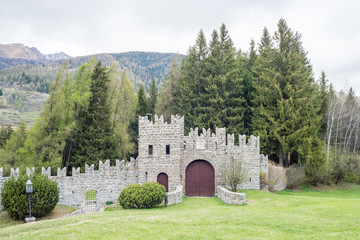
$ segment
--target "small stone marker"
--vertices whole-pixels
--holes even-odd
[[[25,219],[26,223],[32,223],[36,221],[36,218],[34,217],[28,217],[26,218]]]

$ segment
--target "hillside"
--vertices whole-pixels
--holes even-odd
[[[32,126],[34,121],[42,109],[44,103],[48,97],[48,94],[34,91],[29,91],[23,90],[17,87],[12,87],[6,84],[0,83],[0,89],[2,89],[2,96],[0,96],[0,125],[8,125],[10,124],[16,126],[20,124],[21,122],[25,122],[28,126]]]
[[[136,90],[142,82],[145,86],[148,86],[153,78],[155,78],[158,85],[159,85],[165,80],[173,60],[176,54],[172,53],[138,52],[128,52],[124,53],[107,53],[69,58],[69,71],[75,71],[78,67],[94,58],[97,60],[101,60],[103,65],[108,66],[117,63],[121,69],[128,69],[128,75],[131,81],[134,85]],[[44,63],[33,60],[17,59],[6,59],[2,58],[0,62],[4,67],[0,72],[0,82],[6,83],[15,86],[15,85],[25,90],[43,92],[47,93],[50,85],[54,79],[60,66],[66,61],[64,60],[60,60],[53,62]],[[179,55],[179,61],[181,61],[183,55]]]
[[[74,57],[70,57],[64,53],[59,53],[47,55],[37,56],[36,48],[30,48],[20,44],[13,44],[9,45],[2,45],[0,57],[0,88],[5,93],[0,99],[0,124],[9,124],[18,125],[21,121],[25,121],[31,125],[42,108],[42,104],[46,99],[51,83],[53,82],[60,67],[65,62],[65,58],[68,58],[69,68],[69,72],[75,72],[78,67],[94,58],[101,61],[103,65],[108,66],[116,63],[121,70],[127,69],[127,74],[131,82],[133,83],[136,90],[142,82],[147,88],[154,77],[158,86],[165,80],[170,68],[172,62],[176,54],[172,53],[143,52],[105,53],[93,55]],[[16,101],[10,99],[13,95],[18,97]],[[178,59],[180,62],[184,55],[179,55]],[[24,57],[22,58],[10,58],[12,57]]]

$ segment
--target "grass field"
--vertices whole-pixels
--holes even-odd
[[[168,207],[159,207],[154,209],[138,210],[124,210],[119,207],[107,209],[105,212],[84,214],[55,220],[44,221],[32,224],[24,224],[5,228],[0,230],[0,239],[360,239],[360,186],[354,189],[323,192],[310,190],[298,191],[283,191],[276,194],[260,191],[245,191],[249,200],[246,205],[240,206],[226,205],[217,198],[185,198],[181,204]]]

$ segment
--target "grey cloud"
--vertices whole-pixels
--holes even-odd
[[[189,46],[193,44],[199,30],[203,29],[209,39],[212,30],[220,27],[221,23],[225,23],[237,48],[247,51],[251,38],[258,43],[264,26],[268,27],[271,33],[275,32],[277,21],[281,18],[285,18],[292,29],[298,31],[302,34],[305,48],[309,52],[309,56],[314,67],[316,78],[320,75],[321,70],[325,70],[330,81],[342,83],[344,78],[348,79],[350,85],[356,85],[360,81],[358,68],[360,61],[357,56],[360,51],[360,22],[358,18],[359,4],[357,0],[329,1],[312,1],[308,0],[298,1],[293,0],[289,1],[282,0],[272,1],[265,0],[255,1],[246,0],[242,1],[233,0],[213,1],[202,0],[198,1],[187,0],[179,1],[142,0],[126,1],[105,0],[101,1],[89,0],[55,0],[51,1],[43,0],[36,0],[30,1],[6,1],[0,9],[0,39],[1,43],[21,42],[27,45],[36,47],[44,53],[63,51],[73,56],[104,52],[115,52],[136,50],[186,53]],[[356,91],[360,96],[360,90]]]

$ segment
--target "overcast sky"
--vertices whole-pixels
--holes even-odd
[[[316,1],[300,0],[296,1],[266,0],[230,0],[212,1],[180,0],[176,1],[168,0],[134,0],[130,1],[110,0],[50,0],[0,0],[0,43],[4,44],[13,43],[22,43],[30,47],[35,47],[45,54],[62,51],[72,56],[77,56],[108,52],[142,51],[173,52],[185,54],[190,45],[193,45],[199,30],[203,29],[208,39],[213,29],[218,29],[222,23],[226,24],[230,35],[238,49],[247,50],[252,37],[258,44],[264,26],[274,33],[279,18],[284,18],[292,29],[302,34],[302,41],[314,68],[315,78],[319,77],[323,69],[328,77],[338,90],[352,86],[360,96],[360,1]]]

